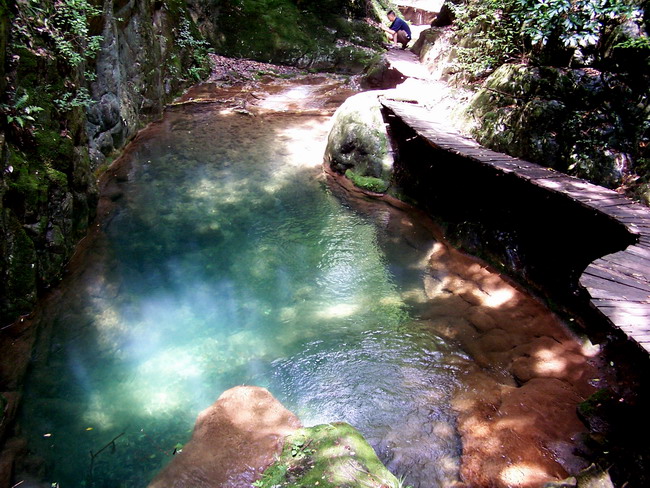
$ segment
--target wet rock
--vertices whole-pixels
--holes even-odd
[[[387,89],[394,88],[405,80],[405,77],[397,70],[392,67],[385,54],[376,59],[376,61],[366,68],[362,81],[362,87],[373,89]]]
[[[240,386],[225,391],[213,405],[199,414],[191,439],[169,464],[150,484],[150,488],[186,487],[191,488],[224,487],[249,487],[274,460],[281,450],[283,439],[301,426],[297,417],[283,407],[266,389],[248,386]]]
[[[392,175],[394,162],[390,143],[380,106],[376,93],[368,92],[350,97],[336,112],[333,118],[333,125],[329,135],[325,156],[326,163],[336,172],[345,174],[358,186],[373,191],[386,191]]]
[[[614,488],[614,485],[608,473],[604,470],[593,464],[575,476],[556,482],[552,482],[544,484],[544,488]]]
[[[412,49],[435,79],[447,80],[455,70],[452,65],[456,55],[456,50],[453,46],[454,35],[454,31],[448,28],[440,28],[434,27],[422,32]]]
[[[454,404],[459,411],[459,429],[463,438],[462,478],[473,486],[518,487],[537,487],[546,482],[559,480],[567,476],[567,467],[575,465],[577,461],[558,457],[555,452],[565,444],[570,445],[573,437],[582,431],[583,427],[574,412],[574,406],[580,399],[563,381],[553,379],[534,379],[520,387],[500,387],[495,384],[491,386],[487,377],[483,377],[475,386],[479,390],[466,392],[456,398]]]
[[[270,488],[281,485],[289,487],[318,486],[325,488],[345,486],[350,487],[373,487],[398,486],[398,481],[381,462],[373,449],[358,431],[348,424],[343,422],[315,426],[302,429],[287,437],[280,457],[262,476],[258,486],[262,488]]]

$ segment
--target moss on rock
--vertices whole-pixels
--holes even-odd
[[[333,423],[300,429],[286,438],[280,458],[264,472],[261,479],[253,484],[259,488],[270,488],[280,486],[291,488],[305,487],[340,488],[387,488],[400,486],[400,482],[381,462],[373,449],[355,428],[346,423]]]
[[[504,64],[488,77],[482,87],[462,111],[465,126],[479,142],[493,149],[571,174],[611,188],[621,185],[631,172],[643,177],[648,171],[643,168],[644,132],[647,128],[648,100],[636,96],[629,80],[623,77],[594,70],[539,67],[520,64]]]
[[[244,0],[240,2],[223,2],[218,9],[195,0],[189,3],[201,25],[201,31],[219,53],[228,56],[289,65],[318,70],[332,70],[351,73],[360,73],[381,49],[382,36],[380,32],[363,21],[366,11],[365,0],[329,0],[325,1],[305,0]]]
[[[354,178],[359,186],[369,185],[377,188],[382,187],[384,192],[392,176],[393,170],[393,160],[390,143],[380,106],[376,93],[368,92],[350,97],[336,112],[333,118],[333,124],[328,139],[325,157],[326,161],[334,171]]]
[[[15,316],[29,311],[34,304],[36,299],[37,266],[37,258],[33,242],[28,236],[18,220],[13,217],[10,211],[5,210],[2,220],[7,221],[5,239],[2,245],[2,250],[6,258],[6,265],[0,289],[2,298],[0,302],[0,310],[5,311],[10,316]]]
[[[358,175],[351,170],[349,169],[345,172],[345,176],[352,181],[354,185],[360,188],[377,193],[385,193],[389,186],[389,183],[379,178]]]

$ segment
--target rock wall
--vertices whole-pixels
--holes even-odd
[[[31,311],[39,294],[57,282],[77,243],[94,217],[97,197],[95,175],[108,164],[113,153],[127,143],[145,122],[160,114],[164,105],[204,71],[207,63],[206,49],[183,1],[125,0],[105,0],[95,5],[98,15],[88,15],[87,35],[73,35],[69,27],[60,20],[57,27],[53,0],[35,5],[21,3],[9,9],[7,2],[2,3],[2,17],[12,16],[10,39],[7,50],[9,86],[3,100],[4,113],[20,117],[19,121],[1,120],[6,136],[0,174],[0,231],[5,237],[0,245],[0,326],[8,325],[21,315]],[[102,36],[99,51],[95,57],[85,55],[95,35]],[[57,37],[70,36],[72,46],[81,46],[78,53],[66,51],[67,46]],[[8,34],[1,27],[7,24],[0,22],[0,34]],[[81,61],[70,61],[74,55],[81,56]]]
[[[589,69],[576,69],[531,66],[520,64],[504,64],[488,77],[463,111],[465,128],[483,145],[590,181],[611,188],[617,188],[635,176],[643,176],[647,171],[644,161],[648,154],[645,142],[649,135],[647,122],[650,111],[650,100],[638,84],[640,79]]]
[[[93,169],[102,166],[114,150],[120,148],[135,135],[145,121],[160,114],[164,106],[190,82],[199,81],[189,75],[188,70],[194,63],[191,43],[201,43],[201,38],[191,20],[183,1],[160,2],[149,0],[142,1],[126,0],[104,0],[101,22],[102,48],[97,57],[95,68],[97,79],[90,83],[90,93],[95,102],[87,108],[87,123],[88,143]]]

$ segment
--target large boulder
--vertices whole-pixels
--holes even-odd
[[[169,464],[152,481],[148,488],[248,488],[275,459],[281,451],[284,438],[300,427],[300,421],[264,388],[248,386],[239,386],[224,392],[214,404],[199,414],[191,439]]]
[[[377,92],[365,92],[350,97],[336,112],[333,118],[333,125],[329,135],[325,158],[326,162],[334,172],[347,175],[358,187],[377,192],[384,192],[388,188],[393,172],[393,155]]]
[[[260,488],[273,488],[279,486],[290,488],[308,487],[329,488],[341,487],[356,488],[376,488],[401,486],[399,482],[391,472],[380,461],[374,450],[355,428],[346,423],[339,422],[301,429],[287,438],[281,456],[264,474],[256,485]]]

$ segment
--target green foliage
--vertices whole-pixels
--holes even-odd
[[[89,20],[93,17],[100,15],[101,11],[85,0],[57,0],[54,4],[52,27],[49,32],[55,42],[56,47],[60,55],[73,67],[80,65],[83,61],[96,55],[101,46],[102,36],[96,36],[89,35]]]
[[[547,51],[582,49],[595,49],[604,33],[616,26],[630,20],[640,22],[643,12],[632,0],[589,0],[577,2],[573,0],[546,0],[541,2],[537,0],[473,0],[453,7],[456,18],[457,37],[459,41],[457,68],[476,76],[487,74],[503,63],[520,57],[527,58],[538,56]],[[641,47],[650,45],[645,36],[636,40],[626,41],[624,47]]]
[[[573,0],[547,0],[542,2],[534,0],[517,0],[524,34],[529,37],[532,43],[543,46],[555,39],[559,40],[565,47],[573,48],[595,46],[599,40],[602,32],[606,27],[619,24],[627,20],[639,20],[642,15],[640,8],[629,1],[623,0],[590,0],[577,2]]]
[[[372,30],[360,19],[366,13],[365,2],[346,0],[333,0],[324,2],[287,0],[224,0],[220,5],[220,13],[216,25],[219,35],[215,36],[214,43],[219,52],[227,56],[249,58],[261,61],[296,66],[306,69],[324,70],[329,69],[358,70],[358,61],[362,56],[343,50],[352,45],[365,49],[377,50],[381,48],[381,39],[376,29]]]
[[[70,111],[77,107],[87,107],[94,103],[87,88],[82,87],[74,92],[66,92],[56,99],[53,102],[60,112],[65,112]]]
[[[523,49],[523,40],[520,33],[520,13],[518,9],[518,0],[487,0],[480,2],[471,2],[467,4],[456,5],[450,4],[456,16],[457,36],[461,41],[457,49],[458,56],[456,66],[460,70],[468,72],[475,76],[480,76],[495,69],[500,65],[520,55]]]
[[[614,46],[616,48],[631,49],[635,49],[650,50],[650,37],[646,36],[641,36],[637,38],[628,39],[619,43]]]
[[[6,115],[7,123],[10,124],[15,124],[24,129],[26,125],[31,122],[35,122],[34,114],[43,111],[43,108],[35,105],[28,105],[29,96],[26,92],[16,100],[13,105],[0,104],[0,111]]]
[[[379,178],[367,176],[362,176],[349,169],[345,172],[345,176],[354,183],[353,184],[359,188],[367,190],[372,192],[379,193],[384,193],[388,188],[389,184],[385,181]]]
[[[192,60],[192,66],[188,67],[187,74],[194,80],[199,81],[206,77],[209,73],[210,69],[208,54],[211,50],[208,42],[202,39],[196,28],[192,29],[193,25],[186,17],[181,19],[177,33],[176,42],[179,47],[187,49],[191,52]]]

